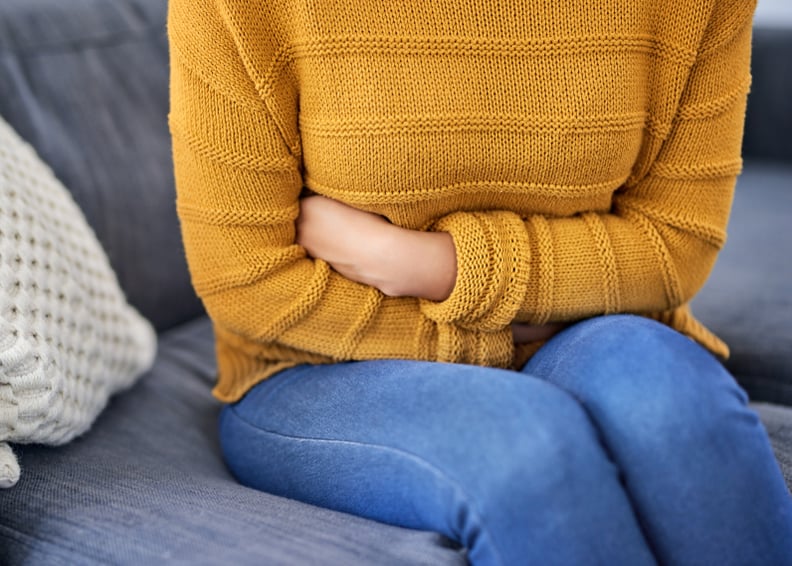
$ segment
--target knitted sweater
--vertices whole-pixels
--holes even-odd
[[[706,280],[724,239],[740,157],[749,61],[753,0],[603,0],[585,8],[580,2],[532,0],[314,0],[170,0],[169,19],[172,64],[171,115],[178,209],[192,280],[215,326],[219,376],[214,394],[223,401],[237,401],[253,384],[289,366],[350,360],[400,358],[507,367],[522,364],[535,345],[515,349],[509,324],[576,320],[604,314],[630,312],[660,320],[725,357],[728,348],[693,318],[687,305]],[[295,223],[303,188],[383,216],[403,228],[450,232],[457,250],[458,279],[450,296],[442,302],[386,296],[377,289],[346,279],[295,243]]]

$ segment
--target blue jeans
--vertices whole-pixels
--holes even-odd
[[[242,483],[271,493],[405,527],[441,532],[466,547],[472,564],[613,565],[669,564],[768,565],[792,564],[792,502],[758,415],[747,406],[748,396],[709,353],[689,339],[660,324],[638,316],[620,315],[586,320],[567,329],[548,342],[520,372],[472,366],[400,360],[382,360],[299,367],[284,371],[253,388],[240,402],[225,407],[221,416],[221,441],[228,466]]]

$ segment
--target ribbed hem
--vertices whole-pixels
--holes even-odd
[[[281,371],[306,363],[316,364],[333,362],[330,358],[301,351],[297,356],[282,355],[280,359],[271,359],[279,357],[273,352],[268,352],[270,358],[264,357],[264,350],[262,346],[244,339],[215,325],[216,353],[218,371],[217,382],[212,391],[213,396],[224,403],[232,403],[238,401],[255,385]]]
[[[218,380],[212,392],[215,398],[225,403],[237,402],[255,385],[281,371],[303,364],[328,364],[343,361],[274,345],[260,345],[215,327],[218,370]],[[425,323],[416,328],[415,353],[384,352],[374,353],[364,359],[420,359],[432,361],[505,368],[510,367],[514,353],[510,327],[494,332],[482,332],[469,330],[453,325],[437,323],[424,318]]]

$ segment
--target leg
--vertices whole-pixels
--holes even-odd
[[[553,338],[528,362],[523,372],[564,388],[580,401],[602,434],[603,443],[624,474],[626,488],[654,553],[662,563],[677,565],[697,564],[740,565],[792,565],[792,503],[760,419],[747,405],[747,394],[709,353],[689,339],[659,323],[637,316],[611,316],[592,319],[575,325]]]
[[[619,472],[603,451],[594,427],[578,403],[559,388],[515,372],[453,364],[382,360],[322,366],[301,366],[281,373],[255,387],[243,400],[224,409],[221,419],[221,439],[227,463],[240,482],[268,492],[410,528],[438,531],[466,546],[473,564],[655,564],[619,480]]]

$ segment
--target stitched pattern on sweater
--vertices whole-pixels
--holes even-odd
[[[305,117],[299,118],[302,132],[326,137],[392,135],[405,134],[413,135],[417,133],[466,131],[485,131],[489,130],[557,134],[562,132],[575,133],[610,132],[634,130],[644,128],[647,118],[647,112],[633,112],[628,114],[576,117],[552,116],[538,116],[471,114],[395,116],[385,118],[345,119],[334,122],[315,121]]]
[[[581,215],[590,230],[598,253],[603,276],[603,294],[605,298],[604,314],[611,314],[619,312],[621,308],[621,303],[619,293],[619,281],[616,261],[607,231],[599,215],[591,212]]]
[[[257,340],[274,341],[284,332],[310,313],[322,299],[323,292],[328,283],[331,269],[325,261],[316,261],[313,278],[310,284],[306,286],[302,297],[282,310],[281,314],[275,317],[269,326],[261,330],[256,336]]]
[[[553,238],[546,217],[535,215],[530,217],[529,221],[533,229],[533,233],[536,243],[536,254],[539,260],[533,263],[538,269],[539,273],[538,282],[538,287],[536,291],[537,301],[534,313],[533,324],[546,324],[550,320],[554,302],[553,291],[554,283],[553,254]]]
[[[702,102],[698,103],[691,103],[681,106],[676,116],[676,120],[701,120],[710,118],[718,115],[724,112],[740,101],[748,93],[751,82],[750,76],[741,81],[734,89],[720,97]]]
[[[646,239],[654,250],[661,267],[660,271],[667,297],[668,305],[679,305],[681,302],[681,291],[679,287],[679,281],[674,260],[662,236],[654,225],[643,215],[631,209],[627,208],[622,211],[625,218],[631,221],[638,226],[643,233]]]
[[[171,120],[170,125],[172,136],[179,138],[200,157],[237,168],[260,172],[288,172],[295,169],[297,162],[293,157],[280,158],[274,158],[261,155],[244,154],[227,148],[216,147],[199,136],[187,133]]]
[[[367,329],[376,315],[383,299],[383,294],[377,289],[372,287],[368,291],[367,297],[359,317],[346,335],[342,337],[339,343],[339,351],[338,358],[342,360],[348,359],[352,359],[360,337]]]
[[[496,190],[501,193],[511,193],[520,194],[529,191],[539,191],[551,197],[572,199],[600,194],[608,194],[624,184],[626,176],[607,181],[583,185],[558,185],[530,182],[482,181],[461,182],[443,186],[405,189],[400,187],[398,192],[391,193],[387,192],[374,193],[366,188],[341,188],[333,187],[317,182],[309,176],[305,176],[307,186],[315,191],[349,203],[360,204],[396,204],[404,202],[405,198],[417,198],[424,199],[437,198],[481,192],[489,192]]]
[[[715,29],[708,27],[708,32],[703,39],[698,51],[698,57],[701,62],[716,53],[742,32],[750,28],[756,3],[752,1],[734,0],[718,14],[723,16],[724,20],[718,23],[722,24]]]
[[[255,226],[280,224],[294,222],[298,217],[300,210],[297,203],[287,208],[270,210],[258,210],[254,209],[242,210],[235,210],[226,208],[220,209],[212,209],[196,207],[188,204],[179,203],[177,206],[180,216],[191,221],[214,226]]]
[[[250,267],[227,271],[211,276],[193,276],[192,281],[196,291],[201,295],[211,296],[236,287],[252,285],[266,276],[274,269],[295,260],[304,258],[306,254],[303,248],[293,245],[288,247],[275,250],[269,250],[265,258],[258,257],[259,261]]]
[[[384,36],[378,37],[366,36],[341,35],[332,37],[322,37],[295,44],[291,49],[293,58],[338,56],[359,53],[381,53],[401,55],[445,55],[450,54],[474,57],[499,56],[547,56],[560,53],[573,54],[596,52],[637,51],[655,55],[682,66],[691,65],[695,58],[695,51],[661,41],[652,36],[626,35],[538,38],[531,40],[504,38],[439,37],[404,37]]]
[[[741,158],[718,163],[711,163],[699,165],[687,164],[677,164],[660,162],[656,162],[650,172],[650,175],[671,179],[687,180],[700,179],[705,179],[715,177],[730,177],[735,176],[741,172],[743,163]]]
[[[722,227],[697,221],[696,219],[688,218],[684,217],[679,214],[671,214],[660,211],[644,205],[634,200],[626,201],[619,203],[619,209],[632,209],[636,212],[654,220],[692,234],[715,247],[720,248],[725,244],[726,238],[726,232]]]

